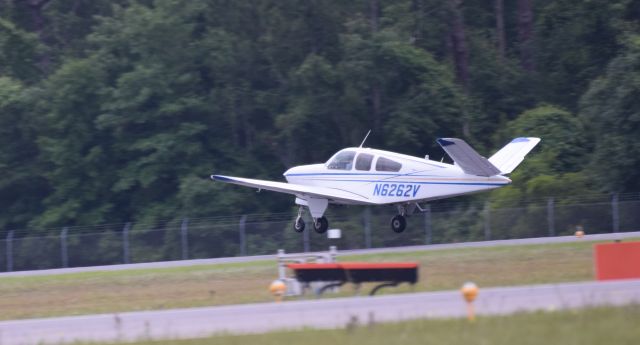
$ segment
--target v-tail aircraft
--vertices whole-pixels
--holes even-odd
[[[511,180],[506,175],[510,173],[523,161],[525,156],[539,143],[540,138],[528,137],[522,137],[514,139],[488,159],[480,155],[462,139],[454,138],[441,138],[436,141],[453,160],[454,165],[431,160],[427,156],[423,158],[363,147],[364,142],[358,147],[346,148],[335,153],[326,163],[296,166],[289,169],[283,174],[287,182],[280,182],[219,175],[210,175],[213,180],[255,188],[259,190],[268,190],[295,195],[295,203],[299,206],[298,215],[294,223],[294,231],[303,232],[305,228],[303,213],[306,207],[313,220],[313,227],[316,232],[325,233],[330,225],[324,214],[330,204],[357,205],[396,205],[398,212],[391,220],[391,229],[397,233],[403,232],[406,227],[406,217],[416,212],[424,210],[419,203],[499,188],[510,184]]]

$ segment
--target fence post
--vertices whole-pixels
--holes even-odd
[[[305,253],[310,251],[310,234],[311,229],[306,229],[308,230],[303,231],[303,249]]]
[[[7,272],[12,272],[13,270],[13,244],[14,230],[10,230],[7,235],[6,242],[6,252],[7,268]]]
[[[484,210],[484,236],[486,241],[491,240],[491,218],[490,207],[490,203],[489,201],[485,201]]]
[[[283,249],[278,249],[277,253],[278,261],[278,275],[279,279],[283,279],[286,278],[286,274],[285,255],[285,250]]]
[[[129,233],[131,225],[131,223],[127,222],[124,226],[122,233],[123,249],[123,263],[126,264],[130,263],[130,256],[129,237]]]
[[[62,265],[63,269],[68,267],[68,258],[67,243],[67,239],[68,227],[64,227],[61,232],[60,238],[61,244],[61,253]]]
[[[366,207],[364,210],[363,214],[364,232],[365,248],[371,248],[372,244],[371,235],[371,211],[370,207]]]
[[[424,218],[425,240],[425,244],[431,244],[432,242],[432,230],[431,213],[431,209],[430,204],[427,204],[424,209]]]
[[[619,231],[619,205],[618,194],[614,193],[612,197],[612,229],[614,233]]]
[[[240,256],[246,256],[246,223],[247,215],[242,215],[239,222],[239,232],[240,252]]]
[[[555,236],[555,230],[554,209],[554,199],[555,198],[551,197],[548,199],[547,206],[547,210],[548,232],[548,236],[552,237]]]
[[[181,226],[181,248],[182,260],[187,260],[189,256],[188,253],[188,223],[189,219],[185,217],[182,221]]]

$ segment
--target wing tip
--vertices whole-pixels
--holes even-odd
[[[526,142],[537,142],[541,141],[541,139],[537,137],[517,137],[512,140],[511,143]]]
[[[231,179],[225,176],[221,175],[212,175],[214,174],[210,175],[211,180],[216,181],[230,181]]]
[[[529,138],[525,137],[516,137],[518,138],[514,138],[511,142],[511,143],[526,142],[530,141]]]
[[[452,139],[454,138],[438,138],[437,140],[436,138],[437,143],[442,146],[447,146],[455,144],[455,143]]]

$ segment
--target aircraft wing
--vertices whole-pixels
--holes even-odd
[[[468,174],[487,177],[496,175],[501,173],[501,171],[485,158],[481,156],[462,139],[454,138],[439,138],[437,142],[464,172]]]
[[[273,191],[295,195],[299,197],[303,197],[307,196],[317,198],[346,202],[365,204],[377,204],[366,197],[362,195],[340,189],[316,186],[310,186],[280,182],[254,179],[217,175],[211,175],[212,180],[217,181]]]

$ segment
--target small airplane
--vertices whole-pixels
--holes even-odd
[[[358,205],[381,205],[390,204],[397,206],[398,214],[391,219],[391,229],[398,234],[406,229],[406,217],[417,211],[425,212],[419,203],[498,188],[510,184],[511,180],[503,175],[511,173],[524,159],[527,154],[540,142],[540,138],[530,137],[522,137],[514,139],[488,159],[480,155],[463,140],[456,138],[441,138],[436,141],[453,160],[454,165],[431,160],[427,155],[423,158],[363,147],[368,134],[359,147],[346,148],[336,153],[325,164],[315,164],[292,167],[283,174],[288,183],[218,175],[211,175],[212,180],[234,184],[295,195],[295,203],[299,206],[298,215],[294,223],[294,231],[303,232],[306,224],[302,218],[305,206],[309,211],[314,223],[314,230],[319,234],[327,231],[329,224],[324,214],[329,204]]]

